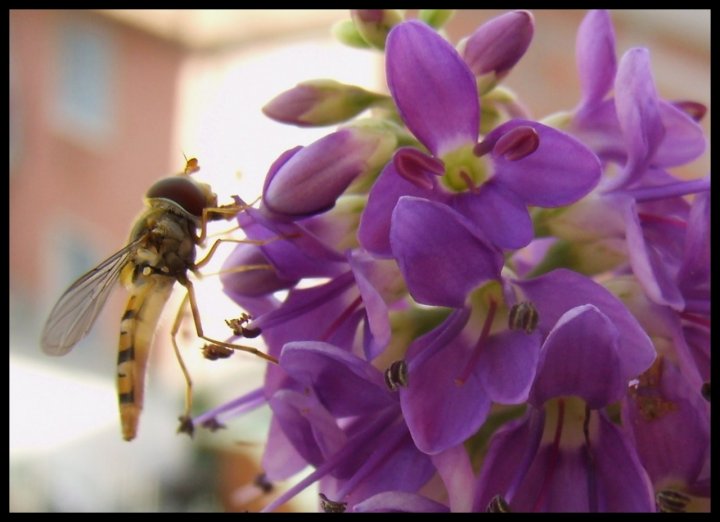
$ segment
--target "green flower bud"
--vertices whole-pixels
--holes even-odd
[[[422,9],[419,13],[419,19],[423,21],[432,27],[438,29],[442,27],[453,17],[455,10],[451,9]]]
[[[332,27],[331,31],[334,37],[339,41],[344,44],[354,48],[361,48],[368,49],[370,46],[361,35],[352,20],[344,20],[337,23]]]
[[[396,10],[351,10],[351,16],[356,28],[365,41],[373,47],[384,50],[386,37],[393,26],[401,22],[403,19],[402,15]]]
[[[337,124],[352,118],[370,107],[375,102],[388,97],[370,92],[356,86],[343,84],[333,80],[320,79],[303,82],[276,97],[263,107],[264,114],[277,121],[302,126],[321,126]]]

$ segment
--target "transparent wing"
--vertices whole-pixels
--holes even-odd
[[[119,251],[82,276],[69,287],[59,299],[52,310],[44,326],[41,343],[43,351],[50,355],[63,355],[69,352],[77,342],[89,332],[118,278],[122,269],[138,246],[146,237],[141,237]]]

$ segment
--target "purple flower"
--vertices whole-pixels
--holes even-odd
[[[506,293],[523,295],[525,300],[532,303],[537,313],[537,326],[527,331],[496,326],[502,316],[507,326],[512,304],[501,305],[504,299],[489,287],[483,297],[474,297],[475,307],[457,309],[438,327],[414,342],[407,351],[408,385],[399,389],[403,412],[416,444],[423,451],[433,454],[466,440],[485,422],[492,402],[515,405],[526,401],[541,404],[549,397],[567,394],[568,387],[585,387],[583,392],[589,405],[594,408],[622,399],[629,381],[642,373],[654,360],[655,352],[648,337],[622,303],[606,290],[589,279],[567,270],[557,270],[540,277],[524,281],[512,281]],[[579,374],[584,376],[584,382],[577,382]]]
[[[623,411],[623,424],[629,427],[640,459],[656,489],[661,490],[668,487],[703,496],[709,495],[709,481],[702,485],[702,473],[710,455],[710,427],[709,404],[701,397],[698,385],[694,386],[669,357],[661,357],[635,384],[629,391]]]
[[[500,497],[509,507],[509,511],[528,512],[646,512],[655,510],[653,491],[649,480],[627,435],[602,412],[595,412],[582,407],[581,401],[558,398],[541,409],[531,406],[524,417],[501,428],[493,437],[477,483],[474,511],[485,511],[495,497]]]
[[[593,149],[604,162],[618,163],[623,171],[603,188],[615,190],[626,188],[638,182],[649,169],[670,167],[684,164],[698,157],[706,149],[706,141],[701,128],[689,115],[673,104],[659,98],[651,75],[649,51],[642,48],[632,49],[624,54],[618,67],[615,60],[615,39],[610,19],[607,11],[590,11],[578,30],[577,60],[583,97],[567,130]],[[614,98],[605,98],[614,86]]]
[[[373,93],[353,85],[349,85],[326,79],[303,82],[291,89],[280,94],[263,107],[263,113],[274,120],[303,127],[308,126],[319,126],[337,124],[352,118],[369,108],[372,104],[385,98],[384,96]]]
[[[531,205],[552,207],[569,204],[589,192],[599,180],[600,167],[596,157],[575,139],[541,124],[525,120],[513,120],[495,128],[477,148],[479,133],[479,101],[473,73],[452,46],[425,24],[414,20],[394,26],[387,40],[387,77],[392,96],[407,127],[430,152],[430,156],[414,149],[400,148],[371,189],[359,229],[359,238],[363,247],[380,256],[398,256],[403,245],[390,239],[390,230],[396,204],[403,196],[409,195],[440,203],[472,223],[475,234],[501,248],[517,248],[525,245],[532,239],[532,225],[526,206]],[[492,163],[486,164],[479,156],[488,156]]]
[[[463,58],[475,76],[480,77],[491,74],[492,78],[489,87],[493,85],[506,76],[515,64],[522,58],[529,46],[534,32],[534,17],[529,11],[513,11],[494,18],[479,27],[461,45]]]
[[[295,384],[291,388],[278,389],[269,402],[279,426],[296,451],[317,468],[265,509],[270,510],[283,503],[313,482],[324,478],[323,493],[334,501],[347,503],[350,509],[357,503],[384,491],[417,492],[431,477],[434,471],[432,461],[414,446],[401,415],[397,399],[387,388],[382,374],[368,363],[346,351],[326,343],[314,342],[298,342],[285,345],[280,358],[280,366]],[[348,419],[342,425],[336,419]]]
[[[493,437],[477,486],[474,510],[483,510],[498,494],[513,511],[650,511],[654,509],[654,496],[648,477],[631,439],[600,410],[624,396],[630,380],[648,368],[655,355],[650,340],[622,304],[604,289],[568,271],[556,271],[532,280],[515,282],[538,309],[538,329],[543,335],[536,376],[529,395],[529,409],[523,418],[499,430]],[[571,292],[561,292],[559,288],[572,288]]]
[[[373,170],[378,162],[382,161],[388,148],[394,147],[394,137],[388,134],[363,128],[346,128],[328,135],[306,147],[297,147],[289,150],[282,154],[271,167],[266,178],[263,190],[263,206],[275,218],[288,220],[306,217],[323,212],[333,207],[337,199],[357,177]]]

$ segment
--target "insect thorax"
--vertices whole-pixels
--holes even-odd
[[[154,205],[141,216],[131,234],[131,240],[146,236],[146,238],[135,252],[133,259],[134,268],[132,278],[133,283],[140,277],[153,275],[164,275],[182,281],[186,278],[186,271],[194,266],[196,250],[196,241],[197,220],[190,216],[170,208],[165,205]]]

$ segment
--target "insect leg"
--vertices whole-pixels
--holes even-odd
[[[180,422],[180,426],[177,433],[186,433],[192,437],[194,429],[191,418],[192,402],[192,380],[178,347],[176,337],[180,329],[185,309],[190,301],[187,293],[178,309],[171,332],[171,339],[175,355],[184,377],[186,383],[185,400],[185,410],[183,415],[179,418]]]
[[[216,240],[210,248],[205,256],[199,261],[195,263],[193,269],[200,268],[208,263],[211,259],[217,249],[222,242],[231,242],[243,244],[249,244],[262,245],[266,244],[269,240],[258,240],[242,239],[222,238]],[[266,266],[270,269],[270,265],[261,265]]]
[[[187,297],[189,300],[197,334],[201,338],[212,344],[232,349],[250,353],[273,363],[277,364],[278,360],[274,357],[252,347],[234,344],[221,341],[210,338],[204,335],[199,312],[192,282],[188,278],[184,281],[180,281],[187,290]]]

